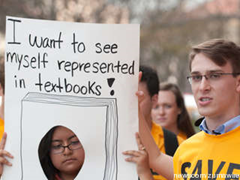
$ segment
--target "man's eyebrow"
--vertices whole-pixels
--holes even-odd
[[[198,74],[202,74],[198,71],[195,71],[191,72],[191,75]]]
[[[212,70],[207,73],[222,73],[224,71],[222,70]]]
[[[217,70],[210,70],[206,71],[206,74],[213,73],[221,73],[224,71],[220,69],[215,69]],[[198,71],[194,71],[190,73],[193,74],[203,74]]]

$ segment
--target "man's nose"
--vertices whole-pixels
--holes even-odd
[[[203,75],[200,83],[200,87],[199,87],[201,91],[205,91],[210,89],[210,85],[209,78],[205,75]]]

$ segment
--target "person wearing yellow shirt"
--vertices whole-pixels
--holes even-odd
[[[239,179],[240,175],[240,158],[239,154],[240,134],[240,82],[240,47],[233,42],[222,39],[213,39],[192,47],[190,55],[190,75],[188,77],[198,109],[199,113],[205,117],[200,126],[201,131],[184,141],[177,150],[173,158],[158,151],[158,148],[154,142],[142,112],[140,104],[144,99],[144,94],[141,90],[136,93],[139,99],[139,129],[140,137],[137,137],[137,141],[140,141],[139,147],[143,147],[139,150],[147,150],[149,157],[149,166],[168,179],[182,180],[197,179],[201,180],[206,179]],[[133,156],[127,160],[131,162],[137,162],[135,158],[144,157],[140,154],[134,154],[139,151],[126,151],[124,154]],[[146,180],[151,178],[145,170],[141,168],[141,180]],[[146,175],[145,177],[142,173]]]
[[[0,139],[1,141],[4,131],[4,84],[5,86],[4,77],[5,77],[4,74],[4,66],[3,61],[1,58],[0,69],[0,98],[2,99],[0,109]]]
[[[183,142],[182,138],[178,137],[173,133],[167,130],[163,129],[163,128],[152,121],[151,112],[152,108],[156,105],[158,98],[159,85],[159,81],[158,76],[156,71],[150,67],[141,65],[140,68],[141,73],[142,71],[142,76],[140,81],[139,84],[139,90],[143,91],[145,94],[145,96],[143,100],[140,105],[142,109],[146,122],[148,126],[151,130],[151,134],[155,141],[158,147],[158,150],[169,155],[173,156],[179,144]],[[162,180],[166,178],[164,178],[156,173],[154,169],[152,171],[155,180]]]

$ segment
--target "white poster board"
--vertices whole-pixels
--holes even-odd
[[[138,84],[139,56],[139,25],[119,24],[96,24],[61,22],[29,19],[13,17],[6,17],[6,42],[5,65],[6,81],[5,102],[5,129],[8,134],[6,149],[14,155],[12,162],[13,166],[4,168],[3,179],[26,180],[42,180],[47,179],[39,162],[38,151],[39,144],[44,135],[53,127],[59,125],[69,128],[76,134],[82,143],[85,151],[85,160],[83,166],[75,180],[85,180],[89,179],[110,180],[128,180],[137,179],[136,169],[135,165],[125,162],[122,152],[131,149],[136,149],[136,145],[134,133],[138,131],[137,118],[137,99],[135,95]]]

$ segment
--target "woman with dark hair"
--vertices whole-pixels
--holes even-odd
[[[185,106],[184,101],[182,94],[177,85],[170,83],[162,83],[160,86],[160,90],[158,96],[158,102],[156,106],[152,110],[152,117],[155,122],[160,125],[166,129],[171,131],[184,139],[186,139],[193,135],[195,132],[191,123],[189,115]]]
[[[40,162],[44,172],[48,180],[74,180],[77,175],[82,167],[85,157],[85,153],[83,147],[81,143],[75,134],[69,129],[65,127],[61,126],[55,126],[47,132],[47,133],[43,138],[40,143],[38,151],[39,155]],[[0,178],[3,172],[3,165],[7,165],[11,166],[12,164],[4,156],[12,158],[14,157],[8,152],[4,150],[6,139],[6,133],[5,133],[0,144]]]
[[[69,129],[65,127],[61,126],[56,126],[51,129],[43,138],[40,143],[39,150],[39,156],[41,164],[45,174],[49,180],[72,180],[76,177],[80,170],[82,166],[84,161],[85,153],[81,143],[78,139],[76,135]]]

